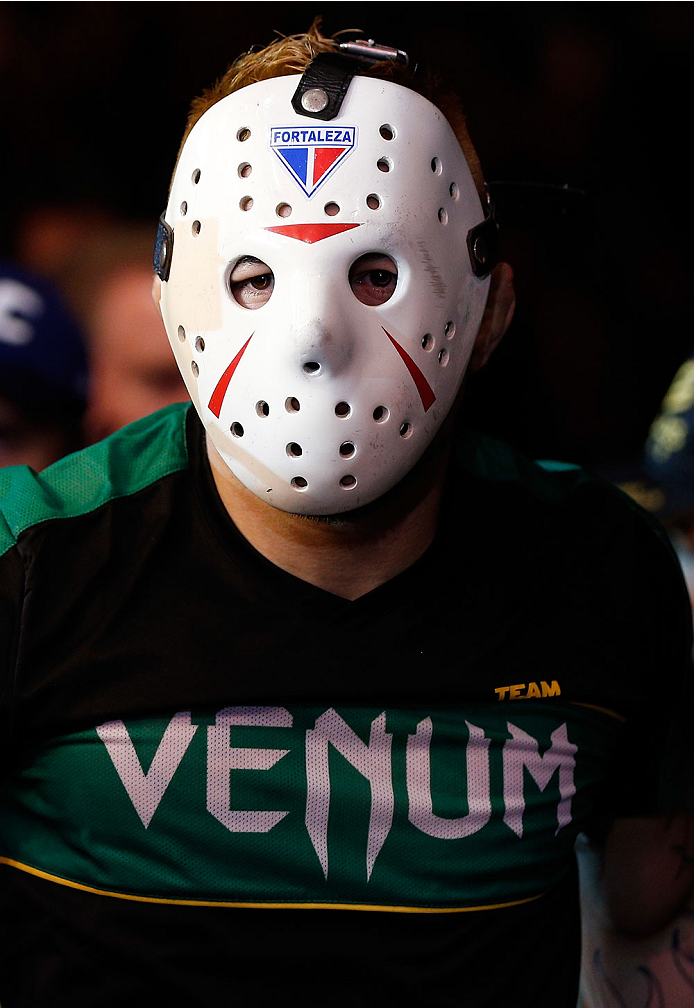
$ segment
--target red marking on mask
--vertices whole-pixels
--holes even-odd
[[[265,230],[292,238],[311,244],[332,236],[352,229],[361,225],[352,223],[346,224],[313,223],[309,224],[285,225],[266,228]]]
[[[209,402],[209,409],[219,420],[222,404],[232,377],[246,349],[249,344],[253,334],[251,335],[232,361],[223,374],[214,390]]]
[[[386,334],[398,352],[408,369],[413,379],[418,390],[424,411],[425,413],[432,406],[436,399],[434,392],[423,374],[416,364],[408,354],[384,328],[383,330]]]
[[[330,148],[326,147],[316,147],[314,157],[313,184],[315,185],[318,181],[329,169],[346,149],[345,147]]]

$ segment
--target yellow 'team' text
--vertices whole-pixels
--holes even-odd
[[[543,680],[539,684],[534,682],[513,685],[496,688],[495,691],[499,700],[510,699],[524,699],[557,696],[561,694],[561,690],[557,681],[553,680],[550,684]]]

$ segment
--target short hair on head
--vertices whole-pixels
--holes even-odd
[[[193,126],[212,105],[231,94],[253,83],[271,78],[303,73],[313,58],[323,52],[334,52],[338,44],[336,37],[330,39],[321,33],[321,18],[317,17],[306,33],[280,37],[265,47],[256,51],[252,49],[240,56],[211,88],[205,90],[201,96],[193,100],[176,161],[178,163],[183,146]],[[450,124],[462,149],[481,199],[485,199],[486,190],[480,162],[467,128],[465,115],[459,96],[443,85],[438,75],[429,68],[413,71],[402,65],[387,60],[369,66],[366,76],[391,80],[421,94],[439,108]]]

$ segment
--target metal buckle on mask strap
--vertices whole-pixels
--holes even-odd
[[[372,39],[366,40],[361,39],[339,44],[339,48],[344,52],[370,62],[389,61],[400,64],[406,67],[409,62],[408,54],[403,51],[377,43]]]
[[[340,51],[321,53],[314,58],[306,69],[292,98],[292,106],[297,114],[329,122],[338,115],[352,78],[366,66],[377,62],[392,61],[407,65],[408,56],[402,51],[370,41],[360,40],[354,42],[340,44]]]

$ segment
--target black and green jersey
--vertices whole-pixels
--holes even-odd
[[[681,756],[672,733],[690,657],[688,602],[663,536],[629,501],[572,467],[537,465],[492,441],[467,435],[451,472],[439,529],[432,547],[411,568],[362,598],[349,602],[296,579],[261,557],[234,528],[217,496],[194,411],[173,406],[36,475],[23,467],[0,473],[0,707],[4,776],[0,799],[0,998],[4,1008],[74,1003],[103,1006],[130,1003],[271,1005],[280,994],[290,1004],[420,1004],[568,1008],[575,1003],[578,942],[573,844],[579,830],[594,830],[605,817],[666,811],[681,801]]]

